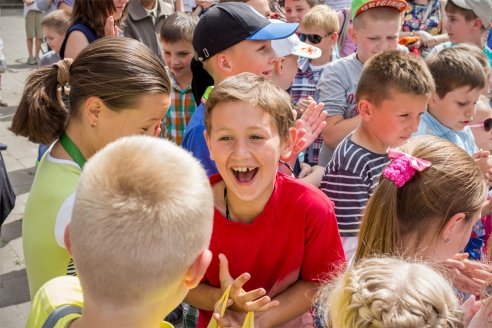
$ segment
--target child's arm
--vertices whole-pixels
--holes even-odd
[[[333,150],[337,147],[340,142],[349,134],[356,129],[360,122],[360,116],[358,115],[348,119],[344,119],[343,115],[336,115],[325,118],[326,128],[322,132],[323,140],[327,146]]]

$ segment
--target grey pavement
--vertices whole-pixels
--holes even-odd
[[[25,65],[27,58],[26,38],[22,8],[0,8],[0,37],[4,42],[4,53],[7,59],[8,71],[2,75],[2,89],[0,93],[3,99],[7,101],[10,107],[0,107],[0,142],[8,144],[8,150],[2,153],[10,179],[14,187],[17,197],[15,208],[2,227],[0,237],[0,328],[17,328],[24,327],[30,306],[30,300],[22,246],[21,230],[24,208],[35,173],[35,162],[37,155],[37,146],[24,138],[16,136],[7,129],[10,125],[12,118],[20,99],[24,86],[24,81],[36,66]]]

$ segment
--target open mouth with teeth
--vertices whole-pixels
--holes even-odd
[[[232,171],[237,180],[242,183],[247,183],[253,180],[257,173],[258,169],[257,167],[236,167],[232,168]]]

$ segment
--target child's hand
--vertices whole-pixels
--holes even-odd
[[[480,262],[467,260],[469,254],[465,253],[459,253],[442,263],[451,276],[453,286],[461,291],[469,294],[478,295],[481,291],[485,281],[492,279],[492,269],[490,266]]]
[[[311,166],[309,164],[305,163],[300,163],[301,168],[301,172],[300,170],[298,178],[302,179],[303,178],[307,176],[313,172],[313,170]]]
[[[243,285],[251,278],[248,273],[244,273],[234,280],[229,273],[228,264],[228,260],[224,254],[219,254],[220,266],[220,271],[219,275],[222,293],[224,293],[228,286],[231,286],[229,297],[233,302],[230,309],[239,312],[249,312],[254,311],[259,312],[266,311],[278,305],[279,301],[271,301],[270,297],[266,296],[266,291],[262,288],[257,289],[247,292],[243,292],[242,289]]]
[[[233,328],[238,327],[238,328],[242,327],[246,313],[242,312],[237,312],[227,309],[222,317],[220,313],[223,305],[220,300],[216,303],[215,308],[213,316],[217,322],[219,327],[226,327]],[[229,308],[233,303],[232,299],[228,299],[226,307]]]
[[[115,24],[113,16],[109,16],[106,22],[104,32],[105,30],[105,35],[106,37],[111,36],[119,36],[119,30],[117,26]]]
[[[490,323],[492,318],[492,307],[491,305],[492,297],[489,297],[481,301],[475,301],[475,297],[472,296],[462,305],[463,311],[465,314],[465,323],[468,323],[467,328],[477,328],[490,327]]]
[[[492,186],[492,156],[488,156],[491,154],[490,153],[489,151],[479,150],[478,152],[473,155],[473,157],[480,168],[483,174],[486,181],[487,186]]]
[[[303,112],[308,108],[311,103],[315,103],[314,99],[310,96],[305,99],[302,99],[297,102],[296,106],[296,110]]]

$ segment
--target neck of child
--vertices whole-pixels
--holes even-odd
[[[352,135],[351,140],[358,145],[374,153],[379,154],[386,154],[390,146],[386,144],[377,137],[365,126],[363,122],[361,122]]]
[[[84,298],[83,315],[78,319],[72,322],[68,328],[98,327],[108,327],[131,328],[138,327],[159,328],[165,315],[163,310],[162,303],[160,307],[145,305],[145,307],[139,306],[128,306],[110,305],[100,302],[94,303],[87,300],[87,297],[84,293]]]
[[[148,10],[152,10],[155,4],[155,1],[157,0],[140,0],[141,3],[143,7],[147,9]]]
[[[91,135],[93,135],[92,131],[89,130],[91,129],[90,124],[79,124],[70,120],[65,131],[66,134],[72,141],[77,147],[83,156],[86,161],[95,154],[97,150],[93,147],[89,141]],[[66,151],[61,145],[58,141],[53,147],[51,153],[54,157],[59,159],[74,160]],[[85,125],[86,125],[90,128],[84,128]]]
[[[330,62],[333,50],[333,48],[331,48],[330,51],[326,52],[323,52],[321,56],[319,58],[313,59],[310,60],[310,64],[314,66],[321,66],[326,64]]]
[[[274,187],[272,186],[271,190],[267,190],[265,194],[261,198],[250,201],[245,201],[239,198],[233,193],[228,189],[227,196],[227,203],[230,217],[231,221],[236,222],[240,222],[246,224],[251,224],[263,211],[273,192]],[[225,203],[224,206],[225,209]]]
[[[193,75],[191,73],[182,76],[176,77],[174,77],[175,80],[177,85],[183,90],[190,87],[192,82]]]

